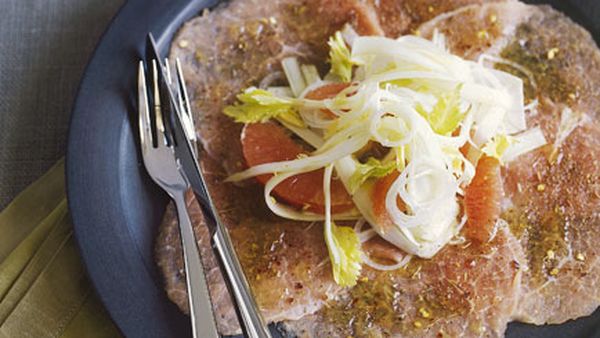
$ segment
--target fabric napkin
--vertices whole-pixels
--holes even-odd
[[[64,162],[62,159],[42,177],[27,188],[10,203],[6,209],[0,213],[0,338],[39,337],[83,338],[88,337],[121,337],[120,333],[107,314],[94,292],[81,261],[74,237],[66,200],[64,176]]]

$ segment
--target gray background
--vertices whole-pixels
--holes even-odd
[[[102,33],[125,0],[0,0],[0,207],[0,211],[23,189],[46,171],[59,159],[64,156],[70,112],[81,75]]]

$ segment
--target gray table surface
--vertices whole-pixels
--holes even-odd
[[[50,168],[65,152],[69,118],[73,102],[83,70],[105,28],[125,0],[0,0],[0,90],[0,210],[4,208],[19,192]]]

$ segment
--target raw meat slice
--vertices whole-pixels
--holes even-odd
[[[597,259],[600,249],[592,243],[600,231],[600,109],[600,53],[590,34],[562,14],[547,6],[528,6],[513,2],[471,7],[455,15],[425,24],[420,30],[430,34],[435,27],[445,34],[450,51],[474,59],[485,53],[519,64],[525,71],[500,63],[495,66],[524,78],[528,100],[537,100],[538,106],[527,113],[528,127],[540,126],[550,144],[520,157],[503,169],[504,189],[506,193],[502,217],[509,222],[513,233],[519,237],[528,261],[522,284],[522,299],[514,315],[515,319],[536,324],[556,323],[591,314],[600,304],[600,291],[597,286],[600,268]]]

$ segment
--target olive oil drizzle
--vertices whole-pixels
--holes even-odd
[[[561,51],[557,46],[549,45],[547,41],[539,41],[539,35],[534,27],[526,22],[518,26],[515,36],[512,41],[504,48],[500,54],[502,58],[519,64],[530,72],[535,82],[535,86],[530,81],[526,74],[508,64],[496,63],[495,68],[512,74],[521,78],[524,82],[524,87],[526,100],[530,101],[536,98],[540,93],[544,93],[555,102],[568,102],[576,93],[576,88],[565,80],[565,78],[561,73],[562,66],[567,62],[566,57],[567,53]],[[576,44],[571,46],[562,46],[562,48],[578,48]]]

